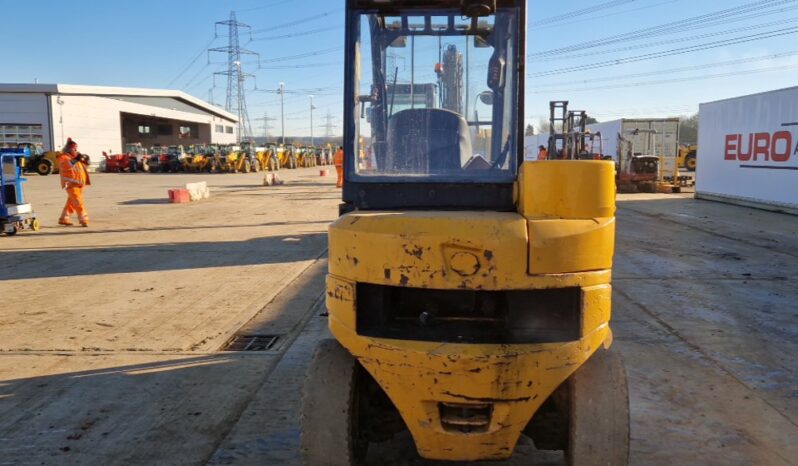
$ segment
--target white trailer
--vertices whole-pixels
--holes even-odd
[[[701,104],[699,114],[698,158],[696,196],[700,198],[730,202],[774,210],[798,213],[798,86],[764,93]]]

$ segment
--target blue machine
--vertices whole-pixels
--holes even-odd
[[[26,203],[24,196],[22,184],[27,180],[22,177],[22,167],[30,156],[29,149],[0,149],[0,231],[8,235],[14,235],[19,231],[28,229],[36,231],[40,228],[39,222],[30,204]]]

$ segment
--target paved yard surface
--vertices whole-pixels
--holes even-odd
[[[332,178],[319,178],[317,170],[280,171],[287,184],[268,188],[259,186],[262,175],[96,175],[87,196],[93,226],[89,229],[57,227],[55,223],[64,199],[54,177],[31,176],[27,194],[44,221],[44,231],[0,239],[0,441],[0,464],[128,464],[299,465],[297,412],[304,370],[317,339],[327,336],[322,297],[326,258],[326,224],[336,217],[339,194]],[[632,463],[643,465],[701,464],[790,465],[798,458],[798,256],[798,217],[694,200],[688,195],[620,195],[613,303],[615,344],[627,363],[632,407]],[[415,457],[411,441],[406,435],[372,449],[369,460],[372,465],[429,464]],[[167,189],[200,179],[210,182],[213,198],[187,206],[164,203]],[[256,353],[224,352],[222,348],[236,332],[278,336],[270,350]],[[515,456],[503,465],[562,464],[561,455],[536,453],[529,441],[522,441]]]

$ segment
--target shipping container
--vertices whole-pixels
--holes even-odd
[[[699,112],[699,123],[697,180],[696,197],[725,201],[783,211],[798,213],[798,87],[701,104]]]
[[[655,145],[657,156],[663,156],[669,159],[677,157],[678,151],[679,129],[679,118],[665,118],[663,119],[622,119],[588,125],[589,130],[594,133],[600,132],[602,136],[603,151],[605,155],[610,155],[617,159],[618,136],[620,135],[633,142],[635,155],[654,155],[653,149]],[[637,135],[631,134],[636,130],[641,130]],[[651,130],[655,130],[658,134],[647,133]]]

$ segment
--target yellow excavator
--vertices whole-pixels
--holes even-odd
[[[521,435],[529,436],[539,450],[563,450],[568,465],[626,465],[629,451],[629,403],[624,365],[611,346],[611,280],[615,227],[615,165],[609,160],[559,160],[523,162],[526,0],[347,0],[344,129],[345,177],[339,218],[329,228],[329,271],[326,281],[326,302],[332,339],[321,340],[307,370],[301,412],[301,449],[305,465],[354,466],[368,457],[369,445],[387,441],[407,429],[421,458],[446,461],[502,460],[511,456]],[[411,83],[421,70],[447,71],[437,57],[447,43],[467,44],[471,74],[458,84],[463,92],[447,99],[398,101],[389,91],[396,82]],[[486,139],[477,151],[472,143],[477,126]],[[373,163],[357,163],[361,150]]]

